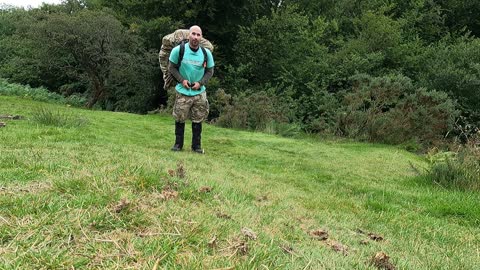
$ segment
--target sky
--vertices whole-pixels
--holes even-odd
[[[17,6],[19,7],[23,7],[28,8],[26,7],[30,6],[34,8],[40,6],[42,3],[43,2],[51,4],[58,4],[62,1],[60,0],[0,0],[0,6],[4,4]]]

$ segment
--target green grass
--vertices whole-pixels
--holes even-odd
[[[169,151],[174,139],[174,122],[169,116],[92,111],[28,100],[17,97],[0,96],[0,114],[24,115],[24,120],[6,120],[7,126],[0,129],[0,269],[153,269],[156,263],[159,269],[374,269],[368,262],[380,250],[391,256],[390,261],[399,269],[480,269],[480,194],[450,190],[431,185],[411,168],[424,168],[428,165],[422,158],[394,147],[384,145],[320,140],[312,138],[290,139],[266,134],[231,130],[205,124],[203,138],[206,156],[185,151],[177,153]],[[82,125],[46,125],[34,120],[39,108],[74,119],[83,119]],[[308,233],[316,228],[328,230],[330,240],[334,240],[349,248],[347,256],[336,252],[324,241],[315,240]],[[386,240],[377,242],[369,240],[365,246],[359,242],[369,238],[358,230],[382,235]],[[245,227],[250,228],[259,236],[256,240],[246,240],[240,230]],[[172,176],[181,166],[186,172],[185,178]],[[167,192],[179,192],[176,198],[165,200]],[[186,148],[190,147],[191,130],[187,127]],[[202,186],[212,187],[211,192],[199,192]],[[292,248],[291,255],[280,247]],[[216,236],[215,246],[208,244]],[[247,250],[240,248],[246,242]]]

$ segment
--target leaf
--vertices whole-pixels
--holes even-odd
[[[160,198],[164,200],[174,199],[178,197],[178,192],[170,189],[163,189]]]
[[[386,270],[394,270],[397,268],[389,261],[390,257],[385,253],[383,252],[379,252],[374,255],[371,260],[371,264],[375,266],[376,268]]]
[[[383,241],[384,239],[383,237],[377,234],[371,233],[369,233],[367,234],[370,239],[376,241]]]
[[[216,247],[217,243],[217,238],[216,236],[212,236],[214,237],[208,242],[208,246],[211,248],[212,248]]]
[[[327,240],[327,245],[331,247],[334,251],[342,253],[345,256],[349,255],[348,254],[348,247],[344,245],[339,242],[333,240],[329,240],[328,242]]]
[[[244,235],[245,236],[248,238],[252,240],[256,240],[257,239],[257,235],[250,229],[245,227],[241,229],[241,231]]]
[[[318,230],[313,230],[309,233],[311,237],[317,240],[323,241],[327,239],[328,239],[328,232],[322,229],[316,229]]]
[[[119,213],[130,205],[130,203],[127,199],[123,198],[118,204],[113,207],[113,211],[116,213]]]
[[[212,191],[212,188],[207,186],[203,186],[197,190],[201,193],[208,193]]]

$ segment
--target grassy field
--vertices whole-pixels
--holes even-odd
[[[0,96],[0,115],[22,115],[24,120],[0,119],[6,126],[0,129],[0,269],[376,269],[371,258],[381,251],[390,256],[389,262],[398,269],[480,269],[480,194],[446,190],[428,183],[417,173],[428,165],[422,158],[391,146],[349,142],[327,141],[313,138],[291,139],[266,134],[232,130],[205,125],[203,144],[207,155],[195,154],[189,151],[171,152],[174,124],[169,116],[132,114],[84,110],[61,105],[48,104],[15,97]],[[190,147],[191,129],[188,123],[186,149]]]

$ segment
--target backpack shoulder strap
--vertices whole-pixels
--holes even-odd
[[[182,62],[185,50],[185,40],[182,40],[180,44],[180,48],[178,61],[178,65],[180,68],[181,62]]]
[[[206,68],[207,66],[208,56],[206,50],[203,46],[200,46],[201,49],[203,53],[204,58],[203,67]]]

